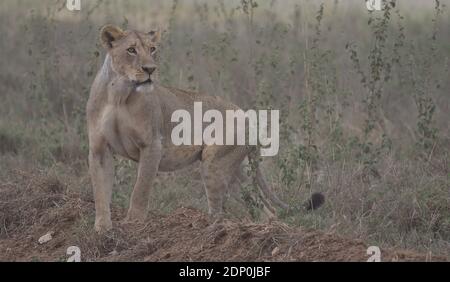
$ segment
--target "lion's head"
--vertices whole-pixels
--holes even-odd
[[[158,30],[146,33],[134,31],[123,31],[118,27],[111,25],[107,25],[101,29],[101,40],[102,44],[109,54],[112,60],[112,69],[119,75],[125,77],[138,85],[152,83],[152,75],[155,71],[157,67],[155,59],[158,45],[160,38],[160,31]]]

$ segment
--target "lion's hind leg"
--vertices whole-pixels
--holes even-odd
[[[208,204],[209,214],[216,217],[223,217],[223,209],[224,197],[231,184],[234,182],[235,173],[239,170],[240,165],[247,153],[247,149],[243,146],[210,146],[205,148],[202,154],[202,178],[205,188]]]
[[[247,175],[246,166],[243,162],[240,167],[236,172],[229,188],[229,191],[233,198],[246,209],[249,209],[248,203],[242,198],[243,193],[242,191],[243,187],[247,185],[251,185],[251,178]],[[271,220],[277,217],[276,210],[267,199],[263,193],[261,193],[260,189],[257,189],[257,193],[250,193],[249,197],[250,197],[252,202],[261,202],[261,207],[263,214],[264,219]]]

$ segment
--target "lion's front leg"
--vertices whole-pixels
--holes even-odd
[[[111,219],[110,206],[113,184],[114,174],[113,159],[112,154],[109,149],[105,144],[100,144],[96,143],[90,148],[89,157],[89,169],[93,185],[95,205],[95,230],[98,232],[103,232],[112,228],[112,223]]]
[[[131,197],[129,210],[125,221],[139,221],[141,222],[145,220],[147,213],[147,209],[150,191],[155,177],[158,171],[159,166],[162,154],[161,153],[162,148],[160,139],[152,143],[152,145],[141,150],[140,154],[137,179]]]

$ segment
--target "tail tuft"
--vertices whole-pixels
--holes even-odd
[[[308,201],[304,204],[304,208],[308,211],[314,210],[320,207],[325,201],[325,197],[323,194],[319,193],[314,193]]]

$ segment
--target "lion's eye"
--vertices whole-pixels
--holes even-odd
[[[156,47],[152,47],[151,46],[150,51],[152,54],[156,52]]]
[[[127,52],[131,54],[136,54],[137,53],[135,48],[131,47],[127,49]]]

